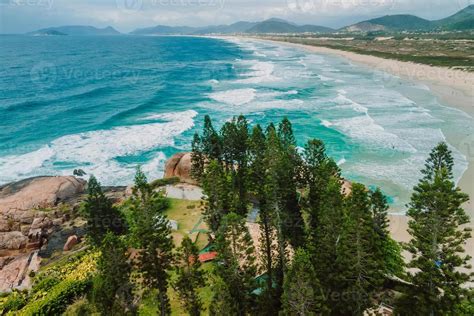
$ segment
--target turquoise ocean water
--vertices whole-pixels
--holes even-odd
[[[181,37],[136,37],[128,36],[106,37],[50,37],[0,36],[0,184],[32,176],[58,174],[72,175],[73,169],[79,168],[97,176],[104,185],[123,185],[132,182],[135,167],[140,164],[151,179],[161,176],[166,158],[178,151],[189,150],[192,133],[202,128],[203,115],[210,114],[217,127],[234,115],[245,114],[252,123],[266,124],[288,116],[293,123],[299,146],[314,137],[324,140],[330,153],[342,168],[345,177],[372,186],[380,186],[391,198],[395,209],[401,209],[408,199],[410,190],[420,176],[419,171],[430,150],[436,143],[445,139],[444,130],[473,128],[474,120],[467,114],[440,104],[425,86],[405,81],[385,73],[358,66],[338,57],[310,53],[294,48],[260,41]],[[456,176],[460,177],[467,166],[466,158],[453,147],[456,160]]]

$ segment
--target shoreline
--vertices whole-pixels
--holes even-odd
[[[237,37],[239,38],[264,41],[299,48],[314,53],[336,55],[345,58],[354,63],[383,71],[410,81],[425,84],[433,95],[437,98],[441,105],[457,109],[465,113],[474,118],[474,73],[470,73],[462,71],[413,63],[381,58],[375,56],[358,54],[350,52],[317,46],[313,46],[269,39],[256,38],[252,37]],[[474,135],[467,136],[468,139],[454,139],[449,135],[445,135],[449,142],[459,150],[466,158],[469,164],[458,183],[462,190],[471,197],[471,201],[465,204],[465,209],[472,219],[474,218]]]
[[[239,37],[241,38],[271,42],[276,44],[294,47],[313,53],[335,55],[342,57],[356,64],[386,72],[412,82],[422,83],[428,87],[430,91],[438,100],[441,105],[459,110],[474,118],[474,73],[467,72],[445,68],[381,58],[376,56],[366,55],[340,50],[317,46],[313,46],[269,39],[249,37]],[[468,225],[474,230],[474,135],[469,135],[462,139],[457,135],[445,134],[447,141],[459,150],[467,159],[468,165],[457,185],[471,198],[463,207],[472,220]],[[407,242],[411,239],[408,230],[408,218],[405,214],[389,213],[390,225],[389,229],[393,238],[399,242]],[[474,233],[465,246],[465,254],[472,256],[470,264],[474,266]]]

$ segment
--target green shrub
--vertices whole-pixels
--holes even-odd
[[[150,185],[153,189],[154,189],[167,185],[172,185],[180,182],[180,178],[178,177],[170,177],[172,178],[157,179],[151,182]]]
[[[38,281],[40,282],[35,282],[32,288],[32,292],[33,294],[35,293],[44,292],[49,290],[60,282],[61,280],[53,276],[54,277],[47,277],[40,280]]]
[[[20,292],[16,291],[14,291],[6,297],[2,299],[0,307],[0,315],[4,315],[8,313],[9,312],[16,311],[20,309],[24,306],[26,305],[26,299],[24,294]]]
[[[66,309],[69,304],[73,302],[76,298],[85,294],[91,283],[89,279],[84,280],[65,280],[53,287],[46,297],[40,300],[37,300],[29,304],[23,309],[19,311],[18,315],[32,316],[61,315]]]

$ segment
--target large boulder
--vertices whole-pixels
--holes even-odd
[[[0,233],[0,250],[5,250],[3,249],[12,250],[17,250],[25,248],[28,242],[28,237],[24,235],[19,231],[14,231],[12,232],[6,232]]]
[[[78,242],[79,241],[77,236],[75,235],[71,235],[73,236],[69,236],[63,248],[64,251],[70,251]]]
[[[84,191],[86,181],[71,176],[57,177],[40,177],[27,179],[0,187],[0,213],[14,213],[17,211],[22,211],[34,209],[51,207],[62,201],[66,201],[76,196]]]
[[[178,153],[174,155],[169,159],[167,161],[165,165],[165,171],[164,178],[169,178],[176,177],[180,178],[181,182],[192,184],[197,184],[197,181],[192,178],[191,173],[191,169],[192,165],[191,160],[191,153],[187,152],[188,153]]]

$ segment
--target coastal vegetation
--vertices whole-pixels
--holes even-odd
[[[358,34],[341,34],[325,36],[321,35],[258,35],[258,38],[267,39],[305,45],[322,47],[378,57],[406,62],[412,62],[434,66],[454,68],[471,72],[474,71],[474,58],[471,53],[474,48],[474,35],[472,31],[464,32],[457,32],[427,33],[414,32],[408,33],[378,31]]]
[[[139,167],[130,197],[114,204],[94,177],[89,178],[87,199],[81,205],[81,214],[87,221],[87,241],[76,252],[44,267],[35,275],[32,290],[14,293],[1,298],[1,313],[15,315],[168,315],[363,315],[368,312],[377,313],[381,304],[393,306],[396,315],[471,315],[474,308],[472,293],[465,284],[474,280],[463,247],[471,232],[464,226],[469,220],[461,206],[469,197],[460,191],[453,178],[453,158],[445,142],[435,146],[422,169],[422,177],[414,190],[408,209],[410,242],[400,245],[389,234],[388,201],[381,188],[371,188],[343,179],[340,168],[328,154],[322,141],[314,138],[299,148],[290,121],[286,118],[277,124],[251,126],[244,116],[235,117],[217,130],[207,115],[202,133],[194,135],[192,142],[192,174],[205,193],[201,203],[168,199],[159,187],[167,181],[150,184]],[[212,262],[200,262],[201,249],[216,254]],[[186,225],[173,232],[169,220],[178,218]],[[248,227],[253,220],[257,226],[258,237],[254,239]],[[412,255],[404,262],[402,248]],[[202,215],[204,228],[198,224]],[[203,243],[202,234],[208,236]]]

